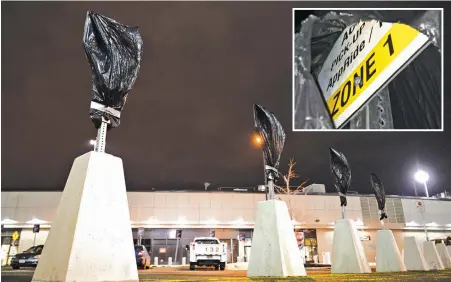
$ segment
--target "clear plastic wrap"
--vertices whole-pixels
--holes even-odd
[[[385,22],[398,22],[407,24],[428,36],[434,46],[429,52],[436,52],[439,56],[434,60],[435,68],[429,76],[421,75],[422,67],[429,59],[422,53],[400,73],[409,72],[409,77],[396,78],[386,87],[380,90],[368,104],[354,116],[349,125],[351,129],[388,129],[393,128],[416,129],[440,128],[441,113],[440,100],[440,91],[437,87],[437,79],[441,74],[441,70],[435,66],[440,63],[439,55],[441,43],[441,11],[437,10],[424,11],[420,10],[390,11],[385,10],[375,11],[319,11],[304,20],[299,33],[295,34],[295,56],[294,60],[295,68],[295,88],[294,123],[295,129],[323,129],[334,128],[316,79],[325,61],[335,42],[347,26],[363,21],[375,19]],[[398,115],[394,123],[392,115],[392,98],[390,94],[396,92],[396,96],[403,96],[402,100],[409,99],[407,91],[401,87],[393,87],[392,83],[396,85],[402,81],[407,84],[411,81],[419,82],[423,85],[416,100],[410,99],[407,104],[397,104],[403,112],[411,112],[413,116],[427,116],[427,119],[413,118],[413,121],[406,121],[410,117]],[[430,93],[430,85],[434,85],[434,93]]]
[[[267,178],[272,180],[277,179],[279,175],[277,170],[279,166],[281,154],[284,146],[285,140],[285,133],[280,123],[274,115],[263,107],[255,104],[254,107],[254,125],[256,131],[262,139],[263,143],[262,147],[266,166],[268,166],[272,169],[266,169]]]
[[[120,115],[126,101],[128,93],[132,87],[137,77],[139,71],[143,44],[138,27],[129,27],[104,16],[88,11],[85,23],[83,41],[84,50],[92,71],[92,79],[93,83],[90,113],[90,117],[96,128],[100,127],[103,118],[109,121],[108,129],[119,126],[120,122]]]
[[[378,208],[380,212],[380,220],[383,220],[384,218],[388,218],[385,212],[385,189],[382,183],[379,178],[375,173],[370,173],[371,184],[378,204]]]
[[[341,206],[347,206],[346,194],[350,187],[351,181],[351,170],[347,160],[345,156],[341,153],[337,151],[330,147],[330,165],[333,183],[334,186],[339,194],[340,198]]]

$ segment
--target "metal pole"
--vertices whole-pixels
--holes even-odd
[[[179,240],[181,239],[177,238],[177,243],[175,253],[174,265],[175,264],[177,263],[177,257],[179,245]]]
[[[274,187],[274,182],[271,178],[268,182],[268,200],[273,200],[275,196]]]
[[[95,151],[98,152],[104,153],[105,152],[106,138],[107,128],[109,121],[105,119],[102,116],[102,122],[100,127],[98,130],[95,148]]]
[[[268,200],[268,192],[269,194],[266,176],[266,169],[265,156],[263,151],[262,155],[263,159],[263,164],[264,180],[265,192],[266,200]]]
[[[427,197],[429,198],[429,195],[426,181],[424,181],[424,185],[426,196]]]
[[[345,219],[345,206],[343,206],[345,205],[341,206],[342,210],[342,219]]]
[[[424,211],[422,211],[422,213],[423,225],[426,238],[426,241],[429,241],[428,235],[427,231],[426,222],[424,218]]]
[[[35,246],[36,237],[36,233],[34,233],[34,235],[33,246]]]

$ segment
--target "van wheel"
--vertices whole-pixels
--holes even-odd
[[[214,268],[215,266],[215,270],[219,270],[219,265],[215,265]]]
[[[192,270],[190,271],[195,270],[195,265],[190,265],[190,270]]]
[[[225,265],[220,265],[220,270],[223,271],[225,270]]]

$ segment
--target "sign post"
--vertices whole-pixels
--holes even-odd
[[[426,238],[426,241],[429,241],[427,230],[426,223],[424,216],[425,210],[424,202],[422,200],[418,200],[417,199],[416,204],[417,211],[421,213],[422,215],[423,225]]]
[[[389,23],[374,20],[370,21],[362,21],[346,28],[335,43],[325,62],[318,76],[318,82],[334,124],[336,128],[340,128],[350,120],[352,116],[370,101],[378,91],[384,87],[412,60],[427,47],[430,42],[427,36],[407,25],[399,23]]]
[[[39,233],[40,229],[40,225],[39,224],[35,224],[37,225],[34,225],[33,229],[34,237],[33,242],[33,246],[35,246],[36,238],[36,234]]]
[[[144,233],[144,229],[145,228],[141,227],[139,228],[138,229],[138,244],[136,245],[142,245],[142,240]]]
[[[182,230],[176,230],[176,239],[177,241],[175,253],[174,263],[176,264],[177,263],[177,259],[179,244],[180,240],[182,236]]]

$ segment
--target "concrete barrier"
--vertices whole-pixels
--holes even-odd
[[[348,219],[336,220],[334,228],[331,273],[371,273],[371,269],[367,261],[362,244],[358,235],[357,230],[353,221]]]
[[[286,203],[278,200],[270,200],[266,201],[262,201],[258,203],[251,250],[252,255],[249,259],[247,277],[270,276],[275,277],[296,276],[306,276],[306,272],[303,264],[299,263],[302,259],[298,246]]]
[[[447,249],[447,247],[444,243],[440,243],[435,245],[440,258],[442,262],[445,269],[451,269],[451,258],[449,253]]]
[[[434,270],[443,270],[444,268],[443,264],[439,255],[434,241],[425,241],[423,245],[423,251],[425,260],[428,265],[429,269]]]
[[[109,154],[97,152],[89,152],[75,159],[61,197],[60,203],[32,281],[128,281],[138,281],[135,254],[129,251],[134,249],[133,242],[122,160]]]
[[[392,231],[388,229],[377,230],[376,262],[376,272],[396,272],[407,271],[403,261],[397,245]]]

